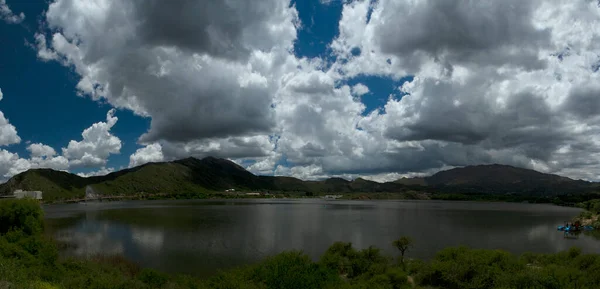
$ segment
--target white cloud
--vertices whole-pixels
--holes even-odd
[[[57,155],[55,149],[43,143],[28,143],[27,150],[30,154],[30,158],[21,158],[17,153],[13,153],[3,149],[0,152],[0,180],[4,180],[29,169],[46,168],[63,171],[79,167],[98,167],[102,166],[102,168],[95,172],[89,173],[86,175],[98,175],[107,174],[115,169],[104,167],[110,154],[115,154],[119,153],[121,147],[121,143],[120,139],[110,133],[110,129],[116,124],[118,118],[114,116],[114,110],[110,110],[107,114],[107,122],[99,122],[84,130],[82,134],[83,141],[70,141],[67,147],[62,149],[64,155]],[[0,125],[3,117],[0,111]],[[0,140],[4,139],[0,136]]]
[[[359,96],[369,93],[369,88],[365,85],[361,83],[358,83],[352,87],[352,94]]]
[[[69,161],[71,167],[96,167],[105,165],[110,154],[119,154],[121,147],[121,140],[110,132],[111,128],[115,125],[118,119],[114,114],[116,110],[112,109],[107,114],[106,122],[101,122],[95,123],[90,127],[84,130],[82,134],[83,140],[79,141],[71,140],[66,148],[62,149],[63,154]]]
[[[77,175],[81,177],[85,177],[102,176],[106,175],[110,173],[114,172],[114,168],[109,168],[103,167],[98,170],[87,173],[78,173]]]
[[[16,24],[20,23],[25,19],[25,15],[24,13],[14,14],[11,9],[7,6],[6,0],[0,0],[0,19],[4,21],[9,24]]]
[[[9,178],[18,173],[25,171],[30,168],[30,163],[26,160],[19,158],[18,154],[9,152],[9,151],[0,148],[0,180],[4,181]]]
[[[31,155],[31,157],[52,157],[56,155],[56,151],[51,147],[47,145],[45,145],[41,143],[33,143],[35,144],[30,144],[27,148]]]
[[[162,146],[158,143],[154,143],[139,149],[133,154],[130,157],[129,167],[135,167],[146,163],[153,162],[159,162],[165,160],[162,151]]]
[[[26,148],[30,153],[30,159],[26,160],[30,163],[30,168],[49,168],[63,171],[69,169],[69,161],[63,156],[56,156],[56,151],[51,147],[47,145],[39,143],[35,143],[30,145]]]
[[[46,37],[43,34],[39,33],[35,33],[34,37],[36,42],[36,46],[38,58],[39,58],[44,61],[54,60],[58,60],[59,58],[58,54],[54,51],[50,49],[48,49],[46,41]]]
[[[55,151],[49,146],[42,144],[32,144],[27,147],[27,150],[31,153],[31,157],[29,159],[21,158],[17,153],[13,153],[3,149],[0,152],[0,180],[3,181],[15,175],[30,169],[43,168],[50,168],[55,170],[66,171],[69,166],[68,160],[62,156],[55,156]]]
[[[14,144],[20,143],[21,139],[18,135],[15,127],[11,124],[10,124],[8,119],[6,119],[2,111],[0,111],[0,146],[4,146]],[[0,90],[0,100],[2,100],[3,96],[1,89]]]
[[[247,170],[257,175],[273,175],[275,171],[277,163],[281,157],[281,154],[274,152],[270,156],[259,158],[252,158],[256,162],[251,165],[246,167]],[[236,163],[240,164],[242,160],[233,160],[237,162]]]
[[[288,56],[296,36],[295,23],[298,13],[284,1],[270,0],[256,2],[238,1],[225,2],[187,1],[174,5],[161,1],[106,1],[99,3],[89,1],[77,2],[58,0],[50,4],[46,17],[49,27],[56,30],[47,48],[38,41],[40,58],[54,58],[55,52],[63,64],[71,65],[82,78],[76,88],[95,99],[104,98],[114,106],[131,109],[138,114],[152,117],[150,130],[140,138],[144,142],[166,141],[179,142],[193,141],[200,138],[231,137],[268,132],[275,124],[270,104],[278,85],[279,75],[274,75]],[[172,13],[178,13],[177,21],[173,21]]]
[[[489,2],[463,3],[444,13],[436,13],[447,4],[435,2],[379,1],[368,24],[365,19],[367,3],[359,1],[344,8],[344,17],[340,24],[340,36],[333,45],[342,57],[346,57],[353,46],[369,51],[375,51],[381,65],[370,65],[376,57],[366,53],[351,59],[341,68],[349,75],[356,75],[356,69],[365,66],[375,74],[396,76],[385,67],[383,59],[389,59],[390,68],[399,63],[415,74],[415,80],[401,88],[409,94],[401,100],[391,99],[385,106],[385,113],[372,118],[383,130],[385,137],[404,143],[419,143],[420,153],[432,155],[441,163],[459,165],[486,162],[501,162],[561,173],[567,167],[569,176],[590,178],[585,172],[595,166],[583,160],[597,152],[594,120],[600,112],[597,99],[599,89],[595,85],[599,76],[591,69],[598,60],[599,50],[591,39],[600,39],[597,25],[600,9],[589,1],[556,2],[546,1],[539,7],[522,2],[525,8],[513,11],[511,25],[504,22],[501,11],[513,9],[508,3],[491,3],[491,14],[475,13],[473,17],[467,16],[464,11],[482,9]],[[462,39],[450,37],[430,37],[429,34],[452,35],[457,33],[441,34],[437,29],[457,30],[463,29]],[[429,27],[434,15],[440,15],[448,25]],[[409,21],[421,29],[397,29],[399,22]],[[581,26],[568,25],[574,18],[581,22]],[[560,150],[565,147],[579,146],[579,150]],[[463,46],[471,41],[480,45]],[[479,30],[475,27],[486,27],[489,31]],[[468,154],[460,153],[468,148]],[[411,15],[402,15],[412,10]],[[567,53],[561,53],[568,46]]]
[[[13,125],[9,123],[8,119],[6,119],[4,115],[0,110],[0,146],[4,146],[7,145],[20,143],[21,139],[18,135],[16,129]]]
[[[46,20],[53,33],[46,36],[36,35],[38,57],[71,66],[82,77],[76,88],[94,99],[104,99],[116,107],[125,108],[152,119],[150,130],[139,139],[146,146],[130,156],[130,167],[154,160],[168,160],[190,156],[212,156],[256,161],[247,168],[256,173],[274,173],[313,179],[325,176],[363,176],[380,180],[432,172],[441,168],[484,163],[505,163],[590,179],[599,179],[600,160],[600,86],[600,9],[595,1],[582,0],[566,1],[391,1],[345,1],[337,37],[329,44],[338,60],[329,67],[323,59],[298,59],[291,52],[299,25],[295,8],[284,1],[234,2],[227,8],[218,3],[206,4],[206,10],[191,9],[203,1],[166,5],[159,1],[128,1],[78,2],[56,0],[49,7]],[[403,99],[389,98],[383,109],[364,115],[365,106],[358,97],[370,91],[363,83],[349,88],[345,81],[364,75],[373,75],[397,79],[414,75],[414,81],[402,85]],[[103,166],[110,153],[118,153],[117,140],[99,148],[85,139],[69,145],[63,155],[76,162]],[[175,10],[181,15],[176,23],[169,17]],[[102,135],[111,136],[106,123]]]

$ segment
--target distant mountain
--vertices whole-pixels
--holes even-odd
[[[421,177],[409,178],[404,177],[400,179],[399,179],[393,182],[395,183],[407,185],[413,185],[422,186],[426,186],[427,184],[425,180],[426,179]]]
[[[581,180],[574,180],[569,178],[556,175],[543,173],[533,170],[504,165],[493,164],[491,165],[480,165],[457,168],[439,172],[429,177],[409,179],[404,179],[395,181],[402,184],[420,184],[439,191],[453,192],[486,193],[507,193],[530,194],[541,194],[546,195],[551,194],[574,193],[597,189],[598,184]]]
[[[45,192],[50,192],[51,195],[63,199],[72,198],[82,194],[82,190],[89,182],[89,180],[70,173],[48,169],[31,169],[27,171],[14,176],[4,184],[0,185],[0,195],[7,195],[12,194],[16,189],[29,190],[41,190]]]
[[[190,158],[170,162],[150,163],[101,176],[84,178],[70,173],[45,169],[32,169],[15,176],[0,186],[0,195],[7,195],[18,189],[43,191],[45,200],[69,199],[83,197],[88,186],[96,193],[104,195],[131,195],[139,193],[156,193],[221,192],[228,189],[298,193],[303,194],[307,193],[392,192],[421,191],[434,193],[441,192],[454,192],[544,194],[577,193],[597,189],[597,184],[510,166],[498,165],[471,166],[442,171],[426,178],[404,178],[394,182],[380,183],[359,178],[351,181],[340,178],[331,178],[320,181],[305,181],[291,177],[257,176],[249,172],[242,167],[228,160],[211,157],[202,159]]]
[[[402,185],[391,183],[380,183],[359,179],[352,181],[339,178],[333,178],[320,181],[305,181],[290,177],[257,176],[249,172],[242,167],[228,160],[211,157],[207,157],[203,159],[189,158],[170,162],[148,163],[137,167],[114,172],[104,176],[100,176],[84,178],[70,173],[45,169],[32,169],[17,175],[4,184],[0,185],[0,195],[7,195],[18,189],[44,191],[44,200],[54,200],[78,198],[84,197],[87,186],[92,188],[95,193],[103,195],[132,195],[138,193],[174,193],[223,191],[229,189],[270,191],[277,192],[304,193],[391,192],[400,192],[408,189]]]

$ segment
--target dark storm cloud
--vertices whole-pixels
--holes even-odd
[[[600,87],[596,85],[592,87],[578,87],[572,90],[564,104],[564,109],[568,112],[575,117],[585,119],[593,117],[597,117],[600,113]]]
[[[549,44],[550,33],[546,30],[538,30],[532,25],[531,14],[536,2],[515,0],[499,1],[470,1],[462,0],[442,1],[428,0],[412,4],[402,1],[388,3],[396,9],[387,8],[381,13],[387,24],[375,33],[382,52],[395,54],[402,58],[409,58],[416,53],[421,52],[450,62],[473,63],[480,65],[496,65],[508,63],[529,68],[542,68],[545,64],[538,59],[537,52],[540,47]]]
[[[149,1],[136,1],[135,17],[142,24],[136,29],[145,44],[156,45],[174,46],[181,49],[188,49],[195,52],[231,58],[236,58],[247,55],[252,49],[269,49],[277,40],[267,36],[269,35],[249,33],[255,29],[269,29],[268,16],[277,5],[274,1],[245,1],[241,0],[219,1],[175,0],[151,0]]]
[[[83,79],[79,88],[96,97],[106,97],[111,104],[129,108],[152,119],[150,130],[139,139],[144,143],[163,141],[183,142],[203,139],[269,133],[275,125],[271,103],[279,81],[271,76],[270,66],[282,61],[295,37],[294,12],[285,1],[274,0],[254,1],[229,0],[225,1],[195,0],[108,1],[100,5],[82,6],[66,0],[58,0],[51,4],[47,17],[49,26],[62,32],[55,35],[51,45],[61,56],[66,64],[73,65]],[[275,53],[252,58],[252,52]]]

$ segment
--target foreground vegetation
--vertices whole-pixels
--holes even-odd
[[[600,254],[583,254],[578,248],[555,254],[526,254],[518,256],[499,250],[480,250],[463,247],[445,249],[437,253],[433,260],[427,261],[405,259],[404,254],[414,245],[410,238],[404,237],[389,243],[398,249],[399,256],[395,258],[385,256],[378,248],[354,249],[350,243],[336,242],[315,262],[300,251],[285,252],[266,259],[259,263],[223,272],[208,279],[200,279],[188,276],[173,276],[150,269],[143,269],[119,257],[101,256],[88,259],[64,259],[59,257],[55,243],[43,235],[43,211],[35,200],[2,200],[0,204],[0,288],[232,288],[382,288],[391,289],[410,288],[600,288]]]
[[[577,206],[584,209],[584,211],[580,213],[580,215],[573,219],[574,222],[578,222],[582,225],[590,225],[597,230],[589,231],[585,232],[586,235],[589,235],[599,240],[600,240],[600,199],[594,199],[588,201],[577,204]]]

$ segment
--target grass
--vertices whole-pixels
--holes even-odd
[[[289,251],[267,258],[261,262],[222,272],[209,278],[203,279],[181,275],[171,275],[139,266],[119,256],[97,256],[87,259],[59,258],[56,243],[43,235],[43,212],[36,200],[1,200],[0,207],[0,288],[51,288],[55,289],[78,288],[171,288],[263,289],[268,288],[327,288],[359,289],[446,288],[450,289],[509,288],[600,288],[600,254],[583,254],[580,249],[574,248],[555,254],[538,254],[528,253],[518,256],[499,250],[482,250],[463,247],[445,248],[429,261],[396,258],[382,254],[380,249],[373,247],[358,250],[350,243],[336,242],[316,262],[300,251]]]

